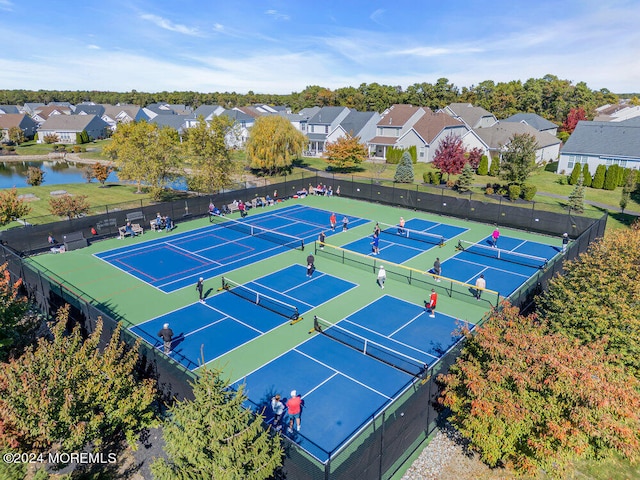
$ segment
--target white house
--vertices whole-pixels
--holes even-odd
[[[433,112],[429,111],[424,115],[413,125],[411,129],[401,136],[397,141],[395,146],[402,148],[408,148],[411,146],[416,146],[418,162],[431,162],[437,149],[442,141],[450,135],[461,137],[469,130],[464,123],[442,112]]]
[[[558,126],[554,123],[534,113],[518,113],[504,119],[500,122],[520,122],[531,126],[541,132],[545,132],[555,136],[557,133]]]
[[[349,135],[359,138],[361,143],[365,144],[375,135],[376,129],[376,125],[380,118],[380,114],[376,112],[360,112],[353,109],[340,123],[336,128],[327,135],[325,143],[333,143],[340,138]]]
[[[387,149],[395,146],[399,138],[410,130],[417,121],[428,112],[432,111],[427,107],[417,107],[405,104],[395,104],[384,111],[376,127],[376,136],[368,142],[368,147],[370,156],[376,158],[386,158]]]
[[[95,115],[51,115],[38,129],[38,136],[37,143],[44,143],[45,136],[50,135],[55,135],[59,138],[57,143],[70,144],[75,144],[77,139],[76,134],[86,131],[90,139],[96,139],[105,138],[107,133],[108,124],[99,117]]]

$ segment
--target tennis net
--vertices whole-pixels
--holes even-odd
[[[498,259],[534,268],[544,268],[548,262],[547,258],[530,255],[475,243],[463,240],[459,240],[457,247],[457,249],[475,254]]]
[[[399,235],[410,239],[427,243],[434,245],[445,246],[445,239],[443,236],[421,231],[411,229],[397,225],[392,225],[381,222],[378,222],[382,234],[386,234],[398,236]]]
[[[251,302],[275,313],[291,320],[295,320],[299,318],[298,308],[282,301],[271,297],[265,294],[256,291],[244,285],[239,284],[227,278],[222,277],[222,288],[227,291],[243,299]]]
[[[304,250],[304,239],[283,233],[242,222],[234,219],[226,218],[220,215],[209,215],[210,222],[239,232],[250,236],[259,238],[291,248]]]
[[[314,330],[330,338],[359,351],[375,359],[413,376],[420,377],[426,370],[427,366],[421,361],[361,336],[342,327],[331,323],[319,317],[314,316]]]

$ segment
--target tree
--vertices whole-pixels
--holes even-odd
[[[592,243],[587,253],[575,260],[564,264],[564,276],[556,276],[550,281],[548,290],[538,300],[538,314],[550,323],[555,331],[576,337],[585,345],[604,338],[606,351],[617,356],[618,361],[632,372],[636,377],[640,379],[640,357],[637,350],[640,343],[640,311],[638,305],[640,295],[640,222],[635,222],[630,228],[611,232],[604,238]]]
[[[536,315],[522,316],[516,307],[506,304],[472,335],[467,333],[467,342],[449,374],[439,377],[444,386],[440,401],[451,410],[451,421],[480,453],[482,460],[492,466],[503,464],[514,467],[521,472],[534,474],[540,469],[563,478],[563,469],[576,459],[601,458],[616,452],[632,461],[638,458],[640,419],[640,382],[613,362],[614,358],[605,352],[606,340],[599,339],[584,345],[575,338],[552,330]]]
[[[562,125],[560,130],[564,132],[573,133],[579,121],[583,120],[587,120],[587,117],[584,108],[580,107],[581,108],[571,108],[565,120]]]
[[[582,165],[579,163],[575,163],[571,174],[569,178],[569,185],[576,185],[580,176],[582,175]]]
[[[571,193],[568,198],[569,203],[568,204],[569,210],[578,213],[584,213],[584,202],[585,194],[582,175],[580,174],[576,185]]]
[[[476,171],[478,170],[480,163],[483,157],[483,150],[475,146],[472,150],[467,153],[467,161],[473,170]]]
[[[632,173],[627,175],[626,182],[622,189],[621,198],[619,204],[623,214],[627,206],[630,198],[631,193],[635,191],[636,187],[636,183],[635,172],[630,172]]]
[[[489,171],[489,175],[493,177],[495,177],[499,175],[500,169],[500,160],[499,156],[495,155],[497,156],[492,156]]]
[[[458,180],[458,190],[461,192],[465,192],[469,191],[473,183],[474,171],[470,163],[466,163],[464,167]]]
[[[59,142],[59,138],[57,134],[46,134],[45,136],[44,134],[43,140],[45,144],[54,144]]]
[[[467,161],[465,157],[465,151],[460,137],[452,134],[450,134],[442,140],[435,152],[433,162],[434,167],[440,169],[442,172],[447,174],[447,180],[449,180],[451,174],[460,174]]]
[[[229,388],[229,382],[222,379],[220,371],[204,369],[200,377],[193,385],[194,399],[180,401],[170,408],[163,429],[167,459],[159,459],[152,464],[151,469],[156,479],[164,480],[200,478],[260,480],[270,478],[282,462],[283,450],[279,443],[279,435],[273,435],[263,427],[263,418],[244,408],[243,403],[246,399],[241,385],[236,393]]]
[[[363,163],[368,157],[367,147],[361,142],[359,137],[355,137],[350,134],[338,138],[335,142],[330,142],[325,145],[325,149],[323,156],[328,164],[333,168],[338,170],[347,171],[352,169]]]
[[[592,177],[589,170],[589,166],[586,162],[583,166],[582,170],[583,182],[585,187],[591,187],[592,183]]]
[[[272,175],[290,168],[295,156],[299,156],[307,142],[307,138],[290,123],[285,117],[274,115],[257,118],[246,145],[246,152],[251,168],[259,170]]]
[[[82,177],[88,182],[86,183],[91,183],[91,182],[94,177],[94,170],[92,166],[90,165],[86,165],[86,166],[82,168],[81,173],[82,173]]]
[[[62,196],[52,197],[49,200],[49,211],[54,215],[67,217],[69,219],[88,213],[90,210],[90,206],[88,202],[88,197],[85,195],[78,195],[74,196],[70,195],[60,195]]]
[[[414,173],[412,160],[409,152],[405,150],[399,164],[397,165],[396,170],[394,177],[394,182],[401,183],[413,183],[414,179]]]
[[[608,166],[606,171],[603,189],[611,191],[615,190],[618,184],[618,171],[619,167],[615,164]]]
[[[606,166],[601,164],[597,166],[592,182],[592,188],[602,189],[604,185],[606,173]]]
[[[189,187],[194,191],[211,194],[230,185],[233,174],[237,169],[232,160],[227,141],[227,136],[234,136],[234,122],[230,117],[224,116],[214,117],[208,124],[202,116],[198,120],[198,124],[194,127],[189,129],[184,144],[187,153],[193,165],[192,172],[189,176]]]
[[[537,142],[534,136],[527,134],[514,134],[502,154],[500,165],[500,177],[508,182],[520,185],[524,183],[535,168],[535,163],[537,146]]]
[[[487,156],[486,155],[482,155],[482,156],[477,169],[477,174],[483,176],[484,176],[488,175],[489,171],[489,161]]]
[[[18,218],[23,218],[31,212],[31,207],[24,201],[20,199],[16,188],[15,187],[11,189],[0,190],[0,226],[5,225]]]
[[[25,451],[45,451],[58,447],[64,452],[78,451],[90,443],[99,447],[104,441],[125,438],[133,446],[141,429],[150,425],[154,417],[155,386],[152,380],[138,380],[135,372],[139,357],[140,339],[132,350],[120,340],[120,324],[116,327],[107,346],[103,349],[99,348],[103,321],[98,321],[95,331],[84,341],[78,325],[69,333],[65,332],[69,311],[68,305],[59,310],[55,324],[50,325],[52,338],[40,338],[36,346],[27,348],[23,355],[0,367],[0,443]]]
[[[93,172],[93,177],[95,177],[101,185],[100,188],[104,187],[107,179],[113,170],[113,166],[99,162],[93,164],[92,168]]]
[[[13,126],[8,129],[8,135],[9,141],[14,143],[18,145],[24,143],[25,139],[24,133],[22,129],[21,128],[17,126]]]
[[[29,307],[26,298],[19,296],[18,292],[22,284],[22,279],[18,279],[13,285],[6,264],[0,265],[0,361],[5,361],[11,348],[17,343],[21,335],[21,323]]]
[[[45,174],[41,168],[32,166],[29,166],[27,170],[26,183],[31,186],[39,186],[44,182],[44,178]]]

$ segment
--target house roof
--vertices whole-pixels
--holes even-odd
[[[525,123],[533,127],[539,131],[543,131],[553,129],[558,127],[556,124],[534,113],[518,113],[502,120],[502,122],[518,122]]]
[[[231,118],[236,121],[239,122],[253,123],[255,121],[254,117],[243,112],[239,110],[229,110],[225,109],[221,114]]]
[[[322,107],[316,114],[309,118],[308,124],[312,124],[331,125],[337,118],[341,113],[343,113],[346,107]]]
[[[91,114],[100,116],[105,113],[105,108],[103,105],[89,104],[82,104],[78,105],[73,113],[77,115],[80,114]]]
[[[103,105],[105,110],[103,113],[114,119],[122,112],[124,112],[130,117],[135,120],[140,112],[141,108],[140,106],[128,104],[121,105]]]
[[[400,127],[404,126],[409,119],[419,110],[430,111],[428,108],[418,107],[406,104],[394,104],[386,110],[383,113],[380,120],[376,125],[381,127],[386,126]]]
[[[443,112],[429,112],[421,117],[412,127],[424,141],[430,144],[443,129],[450,126],[465,126],[465,124],[459,120]]]
[[[81,131],[85,129],[93,120],[97,118],[106,125],[104,121],[95,115],[54,115],[50,117],[41,125],[39,130],[58,130]]]
[[[393,145],[397,142],[398,138],[397,137],[381,136],[376,136],[369,140],[367,143],[373,145]]]
[[[18,107],[15,105],[0,105],[0,114],[16,114],[20,113]]]
[[[518,134],[528,134],[536,138],[538,148],[542,148],[561,143],[557,137],[546,132],[540,132],[533,127],[524,123],[510,122],[498,123],[490,127],[474,129],[475,134],[491,149],[498,149],[502,146],[507,145],[510,141],[513,135]]]
[[[301,109],[298,113],[299,114],[309,118],[313,117],[315,114],[319,112],[321,108],[317,106],[313,106],[315,107],[310,107]]]
[[[158,115],[152,119],[151,119],[149,123],[155,123],[161,127],[168,126],[175,129],[175,130],[179,130],[185,127],[186,121],[192,118],[180,115]]]
[[[70,107],[50,104],[48,105],[36,108],[34,112],[36,114],[42,118],[47,118],[51,116],[52,112],[56,111],[62,114],[70,115],[72,111]]]
[[[196,118],[201,115],[206,118],[211,115],[214,114],[217,109],[222,108],[218,105],[199,105],[194,112],[194,115]]]
[[[481,118],[489,116],[495,118],[495,116],[490,112],[481,107],[476,107],[469,103],[452,103],[446,107],[455,114],[455,116],[460,118],[471,127],[475,126]]]
[[[367,124],[378,113],[374,112],[360,112],[353,109],[342,121],[340,125],[346,133],[352,134],[357,137],[361,131]]]
[[[243,107],[236,107],[232,110],[237,110],[253,118],[258,118],[256,117],[264,116],[266,113],[253,106],[247,106]]]
[[[633,121],[628,120],[624,122],[600,122],[580,121],[562,149],[563,155],[568,153],[598,155],[615,155],[640,158],[640,125]]]
[[[24,114],[14,113],[9,114],[4,114],[0,115],[0,129],[8,129],[14,127],[19,127],[25,120],[31,123],[34,128],[37,124],[28,115]]]

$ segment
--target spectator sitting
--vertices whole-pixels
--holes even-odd
[[[318,184],[318,185],[316,188],[316,195],[324,195],[325,191],[325,190],[322,184]]]
[[[95,227],[93,225],[90,230],[91,234],[94,236],[96,236],[98,233]]]
[[[125,228],[125,233],[130,235],[133,237],[137,236],[136,235],[136,233],[134,232],[130,221],[127,221]]]
[[[65,245],[62,245],[58,247],[53,247],[50,249],[52,253],[56,254],[59,253],[64,253],[66,252],[66,248]]]
[[[326,192],[327,197],[328,196],[332,196],[333,195],[333,191],[331,186],[329,186]]]
[[[265,205],[260,197],[258,197],[255,199],[255,203],[257,207],[262,207]]]
[[[267,206],[268,205],[273,205],[274,202],[273,201],[271,197],[267,194],[265,198]]]
[[[219,208],[218,210],[218,208],[214,206],[214,208],[212,212],[213,215],[219,215],[217,216],[221,215],[221,212]]]
[[[158,212],[155,220],[156,230],[160,230],[164,228],[165,224],[165,220],[164,217],[161,216]]]
[[[226,215],[231,213],[230,210],[226,204],[222,206],[222,215]]]
[[[49,235],[48,238],[48,243],[51,245],[55,245],[56,243],[55,238],[51,235]]]
[[[301,197],[304,197],[308,195],[308,192],[306,188],[302,188],[304,189],[297,191],[297,195]]]

